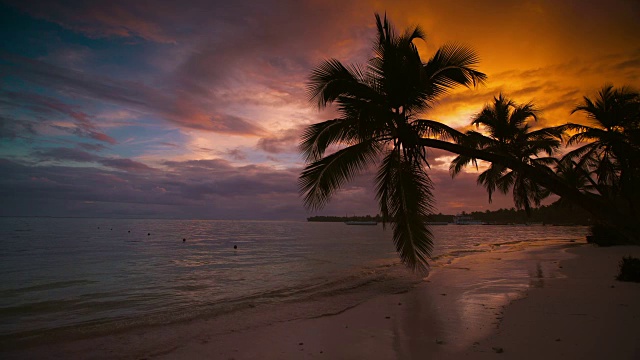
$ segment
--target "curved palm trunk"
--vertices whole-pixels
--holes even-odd
[[[430,147],[448,151],[457,154],[471,157],[503,165],[524,174],[557,195],[564,197],[609,224],[614,226],[622,232],[629,240],[636,243],[640,242],[639,235],[630,228],[635,224],[634,219],[622,213],[615,207],[600,196],[582,192],[575,188],[568,185],[554,173],[541,171],[535,167],[524,163],[514,158],[467,147],[462,145],[435,139],[423,138],[419,140],[422,146]]]

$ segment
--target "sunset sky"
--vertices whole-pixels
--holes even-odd
[[[539,126],[584,121],[580,114],[569,115],[583,95],[593,96],[604,83],[640,88],[640,2],[636,0],[580,1],[364,1],[267,0],[261,1],[26,1],[0,1],[0,216],[17,215],[209,218],[214,219],[302,219],[308,215],[298,194],[297,178],[304,164],[296,148],[302,127],[331,118],[331,110],[321,112],[307,101],[305,82],[312,68],[330,56],[346,63],[367,61],[375,33],[374,12],[386,13],[399,30],[416,23],[424,27],[428,41],[419,45],[425,61],[445,43],[455,42],[471,46],[482,57],[478,69],[489,75],[487,85],[474,89],[460,89],[442,98],[425,117],[462,129],[470,123],[469,118],[501,91],[518,102],[534,101],[543,111]],[[491,205],[483,188],[477,187],[473,171],[452,179],[447,170],[451,155],[441,151],[430,153],[438,211],[445,213],[513,207],[510,197],[496,197]],[[322,213],[327,214],[375,214],[377,210],[371,179],[364,175],[348,185]]]

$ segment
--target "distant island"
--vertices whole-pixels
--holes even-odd
[[[481,221],[487,224],[525,224],[538,223],[552,225],[593,225],[594,222],[589,213],[578,207],[565,206],[557,202],[550,205],[533,208],[529,217],[524,210],[516,210],[515,208],[492,211],[487,210],[483,212],[479,211],[467,213],[463,211],[460,215],[469,216],[475,220]],[[318,216],[308,217],[306,221],[313,222],[335,222],[358,221],[371,221],[382,222],[382,218],[379,214],[374,216],[368,215],[363,216]],[[425,217],[425,222],[442,223],[453,223],[455,215],[451,215],[439,213]]]
[[[349,221],[370,222],[382,222],[382,217],[379,215],[371,216],[370,214],[365,216],[343,216],[345,217],[337,216],[315,216],[307,218],[307,221],[312,222],[345,222]]]

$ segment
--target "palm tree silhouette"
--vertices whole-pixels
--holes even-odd
[[[473,118],[472,124],[483,130],[486,134],[476,131],[467,131],[466,144],[482,151],[514,158],[521,163],[529,165],[541,172],[553,173],[548,166],[556,163],[556,159],[552,155],[560,148],[562,137],[562,130],[558,128],[544,128],[531,132],[531,121],[537,121],[539,112],[532,103],[520,105],[500,94],[490,105],[485,106],[483,110]],[[506,194],[512,187],[514,203],[518,209],[524,209],[529,215],[533,204],[539,206],[541,201],[549,195],[550,191],[542,186],[531,177],[521,171],[511,169],[499,162],[492,162],[489,167],[478,176],[477,183],[487,188],[490,203],[493,193],[497,190]],[[472,163],[477,164],[475,158],[459,154],[451,163],[450,170],[453,176],[457,175],[464,167]],[[546,157],[539,156],[546,153]]]
[[[569,123],[561,126],[562,130],[576,132],[567,141],[568,146],[588,142],[564,155],[562,161],[573,163],[576,169],[583,172],[596,179],[595,189],[604,196],[614,201],[621,195],[626,201],[632,213],[636,213],[635,204],[640,198],[640,190],[636,184],[640,176],[640,94],[628,88],[615,88],[611,85],[605,85],[599,92],[595,100],[585,96],[582,103],[573,109],[572,113],[579,112],[586,114],[592,124],[584,125]]]
[[[632,185],[639,174],[639,141],[638,98],[621,91],[615,97],[620,105],[613,106],[615,115],[624,119],[605,129],[609,137],[595,136],[604,130],[575,124],[531,131],[530,121],[537,119],[537,111],[532,104],[519,105],[501,95],[472,121],[487,133],[471,131],[464,134],[439,122],[421,118],[438,97],[457,86],[475,86],[486,81],[486,75],[476,70],[478,58],[473,50],[459,45],[444,45],[426,63],[421,60],[414,41],[426,39],[423,31],[416,25],[398,35],[388,20],[376,14],[377,36],[372,58],[364,65],[344,65],[336,59],[326,60],[312,71],[308,85],[310,99],[321,108],[337,104],[338,117],[308,127],[303,133],[300,148],[307,164],[298,181],[306,208],[319,209],[326,205],[336,191],[355,176],[377,163],[376,191],[383,223],[391,222],[394,243],[402,261],[414,270],[426,270],[434,241],[423,219],[433,211],[433,184],[427,173],[426,148],[435,148],[448,151],[458,155],[451,167],[453,175],[479,159],[490,162],[491,166],[479,176],[478,182],[487,188],[490,197],[496,189],[506,193],[512,186],[515,204],[528,211],[550,192],[585,209],[601,220],[619,229],[628,240],[638,242],[637,217],[611,203],[606,197],[589,191],[586,182],[595,183],[586,173],[568,161],[556,165],[560,173],[555,173],[548,167],[558,161],[550,156],[560,147],[562,134],[568,130],[579,131],[568,142],[575,143],[587,139],[601,139],[614,155],[608,160],[616,170],[610,173],[619,175],[620,186],[638,199],[639,188]],[[579,165],[589,167],[606,153],[591,150],[601,145],[589,145],[568,155],[569,160],[580,157]],[[599,116],[596,109],[603,108],[585,97],[585,105],[575,109]],[[614,184],[607,177],[608,172],[602,172],[604,184]],[[631,155],[629,159],[621,159],[624,152]]]
[[[322,208],[342,185],[371,165],[379,163],[376,179],[377,198],[384,224],[390,221],[393,229],[393,240],[403,262],[415,270],[425,270],[432,247],[432,236],[424,222],[424,217],[433,211],[432,182],[427,173],[426,148],[420,144],[420,139],[428,136],[460,141],[463,134],[441,123],[420,118],[439,96],[457,86],[475,86],[485,81],[486,75],[474,69],[479,60],[474,50],[455,44],[442,46],[427,63],[422,61],[414,41],[426,39],[419,26],[409,28],[399,35],[388,20],[376,14],[377,36],[373,58],[365,65],[345,66],[336,59],[326,60],[312,72],[308,86],[310,97],[321,108],[336,103],[339,118],[312,125],[304,132],[300,146],[308,164],[300,176],[300,186],[306,206],[311,209]],[[338,150],[325,156],[330,146],[339,146]]]

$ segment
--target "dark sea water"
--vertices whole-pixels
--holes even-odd
[[[65,332],[86,335],[108,333],[133,327],[172,323],[267,304],[302,301],[366,290],[367,296],[405,290],[421,279],[400,265],[392,244],[390,228],[383,232],[382,226],[348,226],[342,223],[251,221],[214,221],[37,218],[0,218],[0,345],[46,338]],[[586,227],[446,225],[432,227],[436,242],[434,250],[435,263],[478,251],[489,251],[499,245],[530,244],[551,240],[583,240],[587,232]]]

